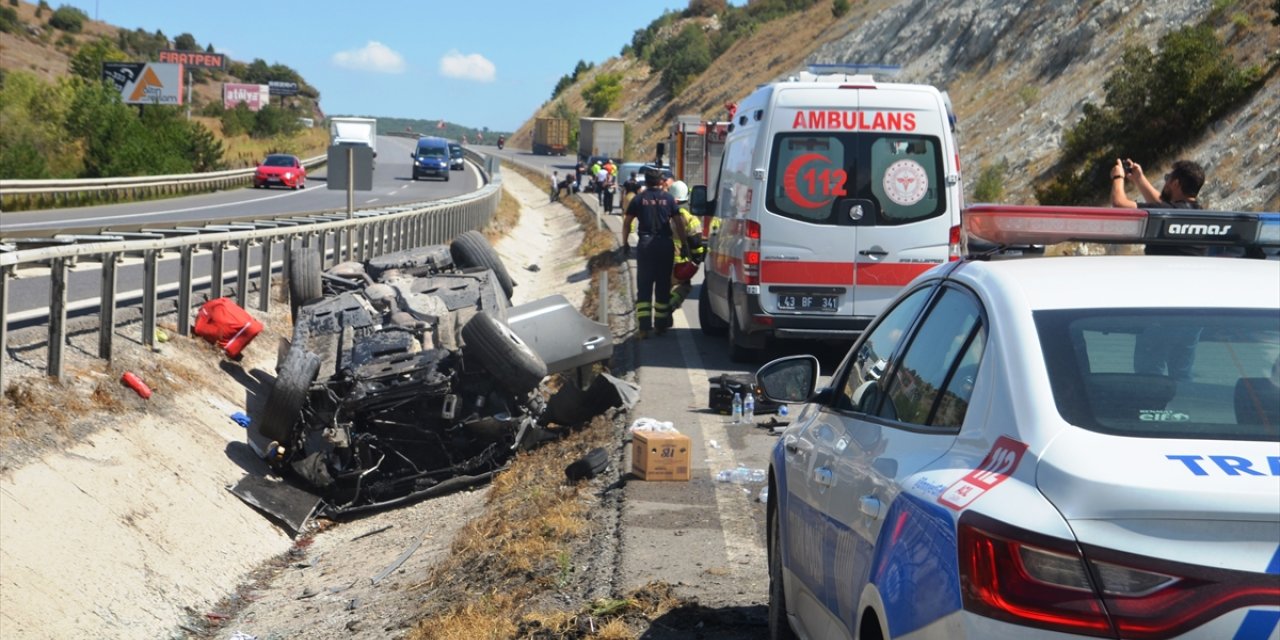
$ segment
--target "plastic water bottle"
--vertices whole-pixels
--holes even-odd
[[[743,401],[741,395],[735,392],[732,402],[731,424],[737,424],[743,421]]]
[[[748,392],[743,402],[743,421],[749,424],[753,424],[754,422],[755,399],[752,393]]]
[[[767,472],[763,469],[751,469],[744,467],[738,467],[731,470],[722,470],[717,475],[717,481],[738,484],[764,483],[767,479]]]
[[[769,489],[767,485],[762,487],[758,495],[758,501],[762,503],[768,503]]]
[[[779,417],[786,417],[790,414],[787,405],[783,404],[778,407],[777,413]]]

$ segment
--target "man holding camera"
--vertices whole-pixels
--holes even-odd
[[[1165,182],[1162,191],[1157,191],[1144,175],[1141,166],[1129,159],[1118,159],[1111,171],[1111,205],[1118,208],[1133,208],[1202,209],[1196,198],[1204,182],[1204,171],[1197,163],[1187,160],[1179,160],[1174,163],[1170,172],[1165,175]],[[1124,182],[1126,177],[1133,182],[1145,200],[1141,205],[1126,196]]]

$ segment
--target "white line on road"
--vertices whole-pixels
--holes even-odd
[[[368,200],[367,199],[366,203],[373,203],[379,200],[379,198],[372,198]]]
[[[121,216],[138,217],[144,217],[161,216],[175,213],[179,213],[232,206],[241,206],[251,203],[255,203],[278,198],[299,195],[303,193],[316,192],[312,190],[295,190],[280,194],[247,200],[210,205],[191,207],[161,211],[138,213],[118,213],[103,217],[77,219],[76,223],[85,223],[99,221],[117,221]]]

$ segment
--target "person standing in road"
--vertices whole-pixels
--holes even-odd
[[[594,172],[595,180],[595,187],[599,205],[604,208],[604,198],[605,188],[608,177],[608,172],[603,166],[598,163],[594,165],[596,168]]]
[[[558,175],[558,171],[553,171],[551,179],[550,202],[554,203],[559,199],[560,191],[560,180]]]
[[[625,253],[630,254],[629,233],[633,221],[637,221],[637,283],[635,307],[640,339],[644,339],[653,328],[659,336],[672,326],[670,299],[671,276],[677,245],[683,255],[689,255],[689,247],[683,221],[678,214],[674,197],[660,188],[662,178],[661,169],[645,168],[645,181],[650,187],[632,200],[625,213],[622,228],[622,242]]]
[[[673,266],[670,306],[673,312],[679,309],[687,298],[692,288],[691,280],[696,274],[705,254],[705,247],[702,242],[700,221],[691,212],[688,207],[689,197],[689,187],[682,181],[674,181],[668,191],[676,202],[678,214],[683,223],[689,251],[682,253],[677,245]]]
[[[606,171],[605,174],[605,182],[602,190],[603,206],[605,215],[612,215],[613,209],[613,203],[616,190],[616,184],[614,176]]]
[[[629,177],[622,185],[623,193],[621,207],[624,212],[628,209],[631,201],[640,190],[641,186],[637,178],[637,174],[633,171]]]

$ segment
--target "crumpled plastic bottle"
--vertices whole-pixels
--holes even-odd
[[[767,481],[767,472],[763,469],[751,469],[741,466],[731,470],[723,470],[718,473],[716,478],[718,482],[724,482],[736,484],[761,483]]]

